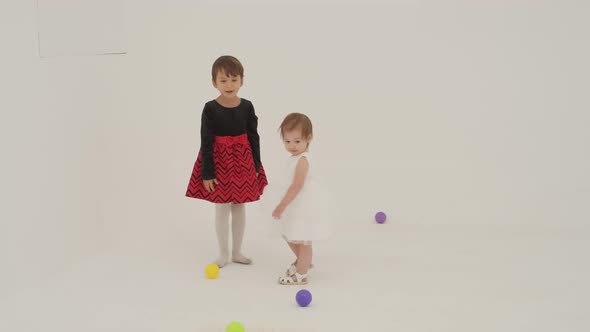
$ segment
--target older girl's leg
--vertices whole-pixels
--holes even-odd
[[[246,264],[251,264],[252,260],[242,255],[241,248],[245,231],[245,204],[231,204],[232,218],[232,237],[233,241],[232,254],[232,261],[237,263]]]
[[[216,233],[217,235],[220,253],[218,258],[213,262],[218,265],[220,268],[226,265],[229,259],[229,246],[228,242],[229,236],[229,225],[230,203],[226,204],[215,204],[215,211]]]

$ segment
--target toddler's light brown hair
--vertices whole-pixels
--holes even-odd
[[[304,138],[308,139],[313,137],[313,128],[311,120],[305,114],[299,113],[289,113],[284,119],[281,124],[279,128],[281,138],[283,138],[283,134],[288,131],[291,131],[296,129],[300,129],[303,137]]]

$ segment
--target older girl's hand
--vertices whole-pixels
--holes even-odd
[[[211,179],[209,180],[203,180],[203,184],[205,188],[208,192],[213,192],[214,190],[215,185],[219,184],[218,183],[217,179]]]

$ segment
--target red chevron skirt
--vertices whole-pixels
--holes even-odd
[[[245,203],[259,200],[264,188],[268,183],[262,164],[257,175],[251,148],[246,133],[238,136],[216,136],[214,140],[213,151],[214,166],[216,178],[218,182],[213,192],[209,192],[205,189],[201,175],[202,166],[202,155],[200,150],[196,160],[185,196],[205,200],[216,203]]]

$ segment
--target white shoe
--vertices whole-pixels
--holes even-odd
[[[296,271],[296,262],[293,262],[286,271],[285,274],[285,276],[289,276],[293,275]],[[311,270],[314,266],[313,264],[310,264],[309,270]]]
[[[307,274],[300,274],[296,272],[293,275],[289,276],[283,276],[279,277],[279,283],[283,285],[304,285],[308,283],[308,281]]]

